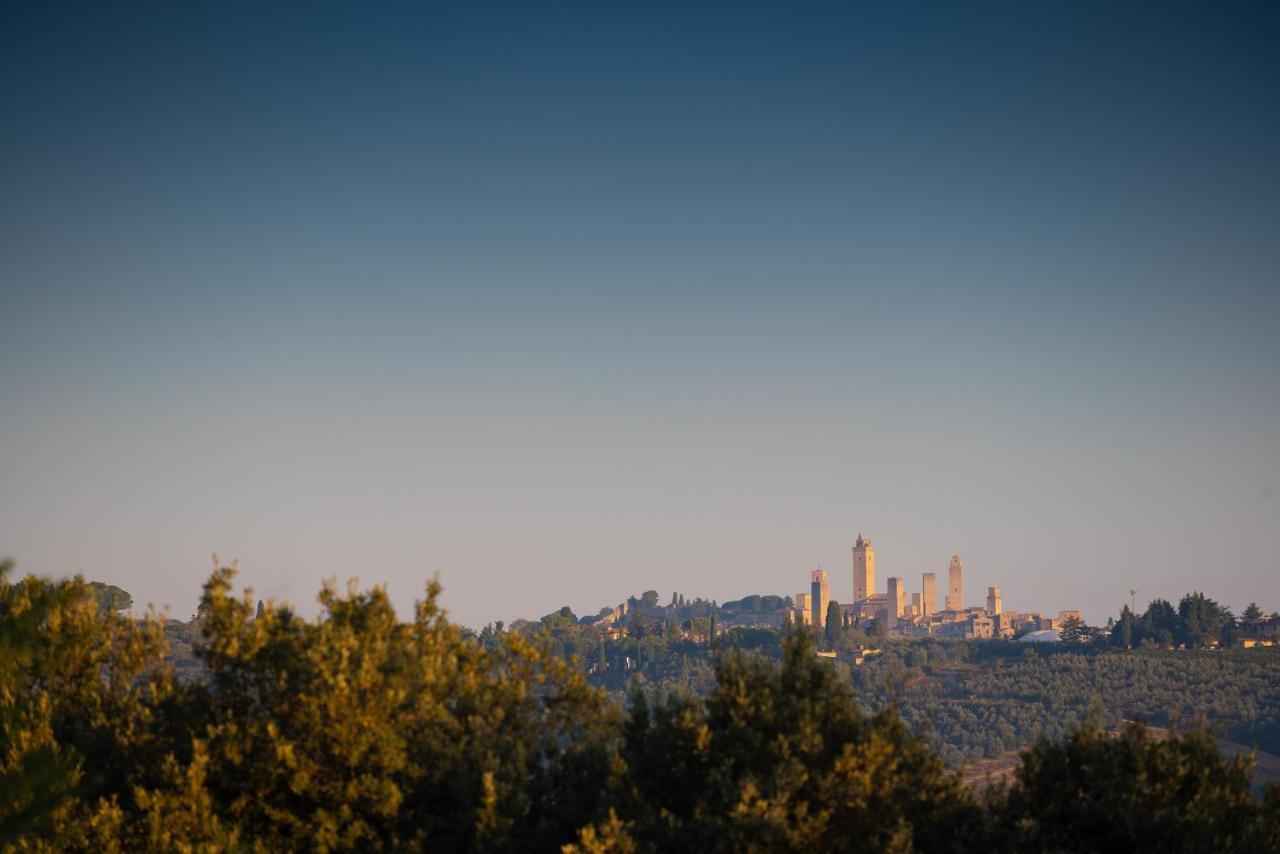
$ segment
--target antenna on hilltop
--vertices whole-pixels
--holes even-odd
[[[1131,611],[1136,614],[1136,588],[1130,587],[1129,591],[1131,598]]]

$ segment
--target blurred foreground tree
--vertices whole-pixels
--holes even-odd
[[[131,595],[122,589],[116,586],[95,581],[89,582],[88,586],[102,611],[112,613],[128,609],[132,606],[133,600]]]
[[[680,690],[653,697],[635,684],[629,714],[589,685],[579,663],[551,653],[548,635],[492,630],[478,637],[446,620],[433,582],[409,623],[397,619],[384,590],[321,590],[321,616],[303,621],[286,606],[256,606],[251,591],[232,596],[233,570],[218,569],[205,586],[197,629],[202,678],[179,686],[163,661],[165,639],[158,619],[129,620],[100,604],[84,581],[10,580],[11,564],[3,564],[0,578],[0,850],[186,851],[379,850],[788,851],[1279,850],[1280,794],[1273,786],[1263,800],[1248,793],[1250,759],[1224,760],[1202,731],[1161,739],[1133,726],[1116,739],[1087,724],[1059,743],[1044,740],[1027,754],[1012,786],[980,797],[964,787],[922,738],[911,733],[892,706],[871,717],[861,711],[849,689],[849,675],[815,654],[807,627],[785,636],[780,663],[733,645],[754,637],[742,631],[725,635],[710,695],[704,700]]]
[[[80,579],[52,582],[29,576],[13,584],[7,579],[14,565],[0,562],[0,747],[0,845],[37,840],[52,848],[112,848],[119,840],[121,816],[117,800],[128,800],[134,787],[152,779],[168,746],[162,716],[172,696],[172,684],[160,664],[166,645],[159,620],[132,621],[101,607],[97,590]]]
[[[893,711],[872,717],[863,714],[828,662],[817,658],[807,632],[794,631],[785,638],[782,665],[734,649],[718,660],[716,687],[705,701],[680,695],[655,703],[642,690],[634,693],[621,750],[626,772],[610,819],[582,837],[582,851],[609,839],[612,850],[719,851],[882,850],[948,850],[956,832],[977,843],[982,819],[977,805],[924,742],[911,734]]]
[[[1211,734],[1202,728],[1163,737],[1139,723],[1129,723],[1114,737],[1088,721],[1058,744],[1044,739],[1026,753],[1005,801],[996,808],[997,819],[1003,826],[1001,835],[1016,851],[1109,851],[1122,850],[1175,852],[1280,851],[1280,793],[1273,786],[1264,802],[1250,795],[1253,757],[1226,758],[1220,754]]]

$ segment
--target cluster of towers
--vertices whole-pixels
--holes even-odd
[[[886,582],[887,593],[882,596],[876,593],[875,572],[875,552],[870,540],[859,534],[852,551],[854,601],[852,606],[857,616],[878,617],[882,614],[889,627],[894,627],[905,618],[925,618],[938,613],[937,588],[937,574],[933,572],[923,573],[920,593],[910,595],[909,601],[904,577],[889,577]],[[949,612],[964,611],[963,580],[963,564],[958,556],[953,555],[950,560],[943,610]]]
[[[968,638],[1014,637],[1020,632],[1055,628],[1068,616],[1079,612],[1060,612],[1056,619],[1040,613],[1008,611],[1004,607],[999,586],[988,587],[985,606],[966,607],[964,603],[964,568],[961,559],[954,554],[950,559],[941,610],[938,606],[938,578],[935,572],[923,572],[921,592],[908,594],[904,578],[891,576],[886,582],[886,593],[876,593],[875,552],[870,540],[860,534],[852,550],[853,602],[837,605],[844,625],[855,625],[875,619],[889,633],[901,636]],[[820,568],[810,574],[810,591],[794,595],[794,620],[819,627],[826,625],[831,599],[828,572]]]
[[[859,534],[852,551],[852,576],[853,602],[839,605],[843,620],[850,624],[866,619],[880,619],[887,630],[912,631],[924,630],[929,634],[942,625],[981,619],[999,618],[1003,610],[999,587],[989,587],[985,608],[966,609],[964,603],[964,568],[961,559],[955,555],[950,558],[942,607],[938,607],[938,578],[935,572],[923,572],[921,592],[908,594],[903,577],[887,578],[885,594],[876,592],[875,550],[870,540]],[[829,576],[826,570],[818,569],[811,572],[809,592],[795,594],[796,620],[819,627],[825,624],[831,601]]]

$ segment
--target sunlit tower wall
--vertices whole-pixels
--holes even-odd
[[[812,624],[811,592],[797,593],[794,597],[795,607],[799,624],[806,625]]]
[[[811,620],[813,625],[820,627],[824,626],[830,598],[828,574],[826,570],[818,569],[811,572]]]
[[[922,593],[921,597],[922,603],[922,616],[928,616],[937,612],[937,596],[936,573],[928,572],[923,574],[922,585]]]
[[[853,588],[854,602],[863,602],[875,593],[875,553],[870,541],[859,534],[855,545],[852,550],[853,582]]]
[[[887,616],[887,624],[890,629],[897,626],[903,616],[905,605],[905,587],[904,580],[900,577],[891,577],[886,580],[888,593],[886,610]]]
[[[992,615],[998,615],[1002,613],[1002,600],[999,587],[988,587],[987,602],[987,612]]]
[[[958,555],[953,555],[950,560],[948,575],[948,589],[945,599],[945,609],[949,611],[960,611],[964,610],[963,599],[963,565]]]

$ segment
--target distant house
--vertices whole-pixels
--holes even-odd
[[[1272,617],[1241,623],[1239,629],[1239,641],[1241,645],[1246,647],[1259,646],[1271,646],[1280,644],[1280,616],[1272,616]]]

